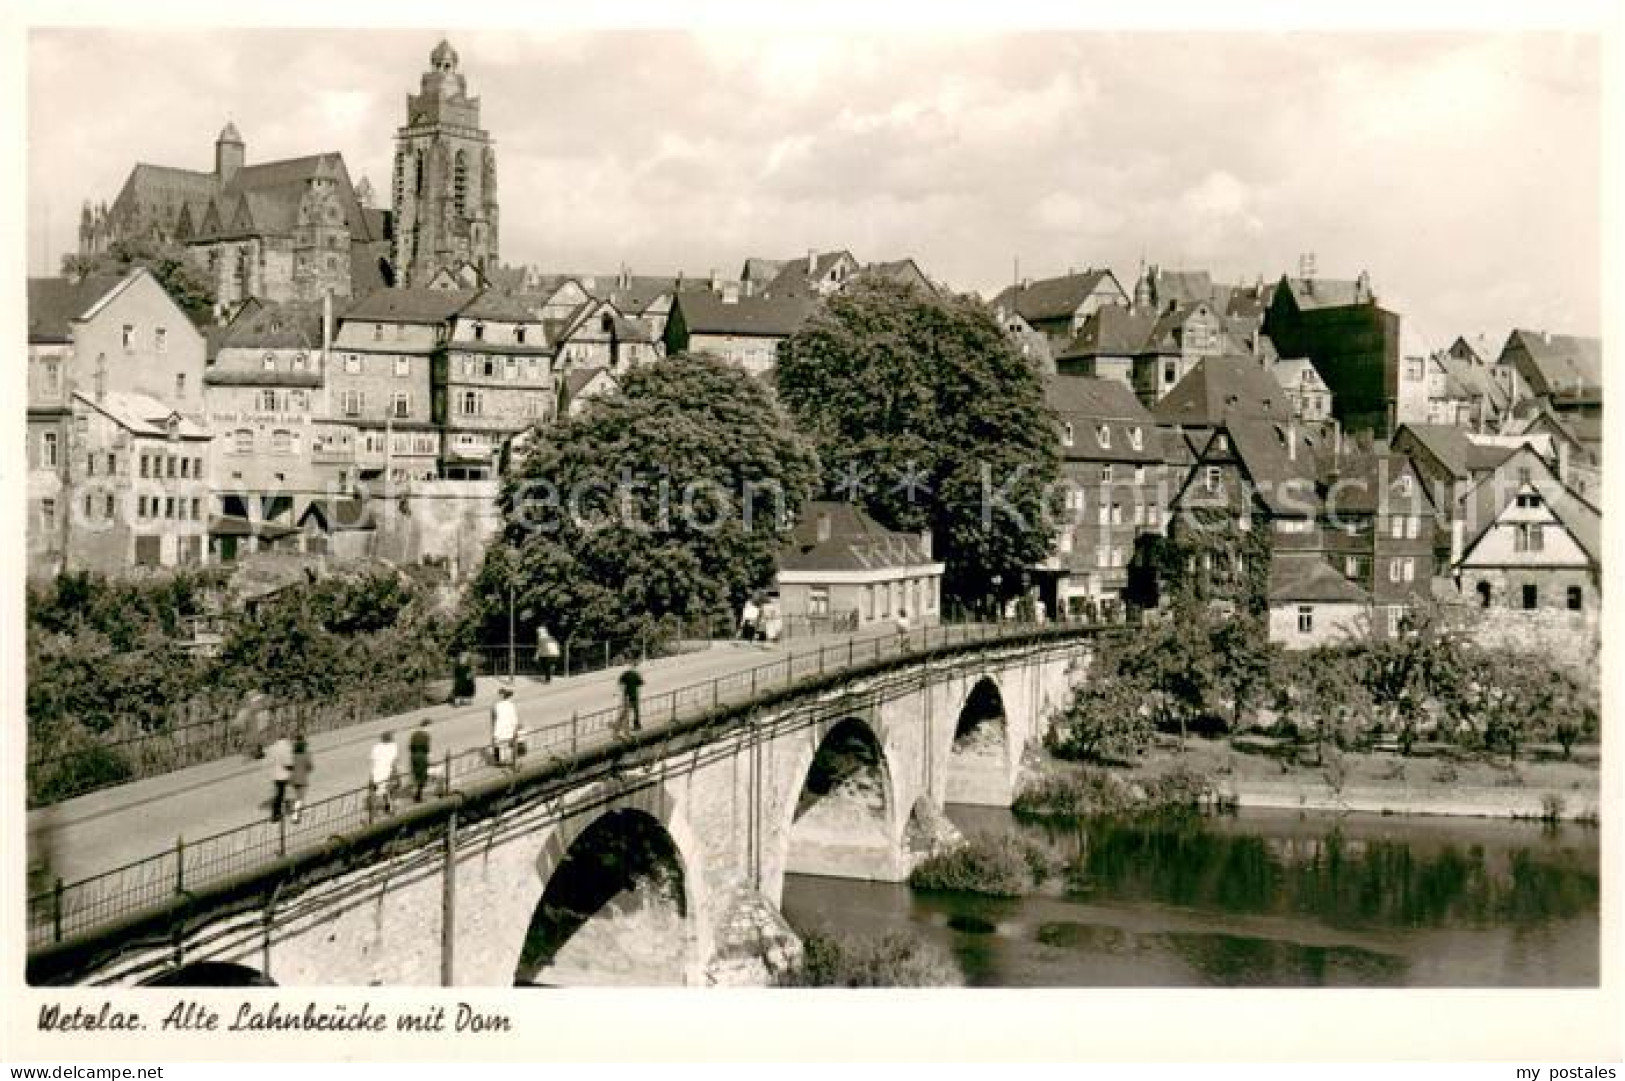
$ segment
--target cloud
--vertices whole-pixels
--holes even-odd
[[[1521,323],[1593,333],[1600,322],[1600,48],[1595,38],[1567,34],[953,33],[702,30],[457,31],[450,35],[500,157],[503,257],[556,269],[737,272],[746,255],[791,256],[811,248],[848,247],[862,260],[915,256],[929,272],[963,288],[991,291],[1007,282],[1016,258],[1029,277],[1106,264],[1129,276],[1138,260],[1208,267],[1220,279],[1274,278],[1314,250],[1324,275],[1349,277],[1367,268],[1381,294],[1400,298],[1430,333]],[[353,173],[386,190],[395,132],[439,31],[183,31],[36,30],[29,38],[29,250],[38,273],[44,248],[66,249],[80,198],[112,199],[136,159],[206,169],[215,133],[229,115],[244,132],[251,161],[341,149]]]

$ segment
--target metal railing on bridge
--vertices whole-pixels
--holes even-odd
[[[58,878],[50,888],[31,894],[27,906],[27,940],[31,951],[73,940],[166,904],[303,853],[312,853],[387,821],[382,798],[367,785],[305,806],[299,823],[264,819],[198,839],[179,838],[165,851],[69,884]],[[1046,624],[1005,622],[932,625],[903,633],[880,631],[797,651],[749,669],[641,698],[639,705],[641,727],[650,733],[838,673],[932,651],[1002,640],[1063,637],[1111,630],[1109,625],[1054,622]],[[523,729],[524,763],[496,765],[489,746],[442,755],[432,769],[430,797],[446,797],[476,782],[554,769],[578,757],[611,747],[625,736],[626,708],[625,703]]]

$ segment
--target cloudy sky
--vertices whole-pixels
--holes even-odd
[[[879,33],[451,30],[450,35],[499,151],[503,259],[553,270],[734,273],[746,256],[789,257],[810,249],[849,248],[862,262],[913,255],[931,276],[990,295],[1013,278],[1110,265],[1128,289],[1139,262],[1211,270],[1222,279],[1275,278],[1313,251],[1321,276],[1353,278],[1362,268],[1423,344],[1444,347],[1456,333],[1503,335],[1511,323],[1590,334],[1600,332],[1601,46],[1594,37],[1564,33],[1334,34],[1025,32]],[[134,161],[210,169],[214,136],[229,117],[242,130],[251,162],[333,149],[386,192],[393,136],[439,31],[32,30],[27,47],[29,271],[38,274],[72,244],[82,199],[113,199]]]

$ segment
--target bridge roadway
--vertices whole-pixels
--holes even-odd
[[[271,786],[266,762],[237,756],[106,789],[29,812],[29,864],[43,863],[49,875],[70,883],[174,848],[178,837],[195,840],[264,819]],[[373,720],[313,736],[310,740],[314,768],[306,801],[310,804],[366,785],[371,747],[383,731],[394,731],[401,747],[400,771],[407,771],[405,739],[423,718],[430,718],[434,761],[488,744],[489,714],[503,680],[482,677],[474,703],[456,708],[445,705]],[[718,642],[698,651],[641,664],[645,703],[665,692],[746,671],[782,658],[826,646],[843,661],[848,640],[890,639],[892,631],[875,629],[857,634],[801,639],[774,645]],[[513,684],[522,724],[533,729],[618,704],[620,667],[545,683],[522,675]]]

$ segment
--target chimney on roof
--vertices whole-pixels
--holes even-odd
[[[1356,279],[1356,302],[1364,302],[1371,300],[1371,290],[1369,272],[1363,269]]]
[[[724,304],[737,304],[740,298],[740,288],[738,283],[730,281],[722,285],[721,299]]]
[[[807,253],[806,273],[810,276],[816,272],[817,258],[817,253],[815,249],[809,249]]]
[[[1024,291],[1030,287],[1031,283],[1031,279],[1021,279],[1018,285],[1018,291]]]
[[[920,535],[920,542],[922,558],[926,561],[930,561],[933,554],[933,534],[931,529],[928,527],[921,530]]]
[[[816,521],[816,534],[817,542],[821,544],[826,542],[831,538],[832,526],[830,515],[825,511],[819,511]]]
[[[1289,461],[1295,462],[1297,458],[1298,433],[1296,420],[1295,416],[1289,420],[1286,432],[1287,440]]]
[[[713,267],[709,273],[709,287],[711,292],[715,293],[720,291],[720,281],[718,271]]]
[[[628,289],[630,284],[630,273],[627,265],[624,262],[621,266],[618,278],[618,288],[622,290]]]

